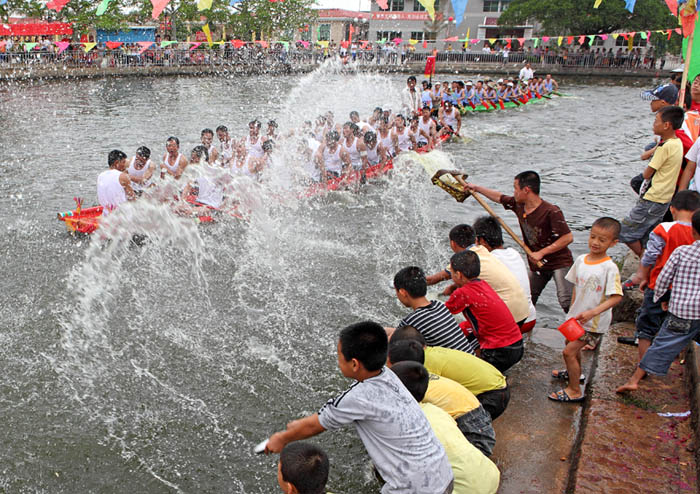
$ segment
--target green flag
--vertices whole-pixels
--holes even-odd
[[[692,82],[696,76],[700,74],[700,42],[694,42],[690,56],[690,59],[685,61],[688,67],[688,81]],[[700,40],[700,22],[696,22],[694,32],[694,40]],[[682,51],[683,57],[686,58],[688,38],[683,39]]]

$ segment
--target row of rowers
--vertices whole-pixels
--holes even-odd
[[[447,102],[459,108],[483,106],[487,108],[503,107],[504,103],[511,102],[518,104],[525,104],[529,99],[546,97],[557,91],[559,87],[557,81],[549,73],[545,78],[534,76],[528,80],[512,79],[500,79],[493,81],[489,79],[479,80],[475,83],[471,81],[451,81],[437,82],[433,85],[427,80],[422,80],[422,92],[415,90],[416,80],[412,75],[407,82],[407,86],[402,95],[402,105],[408,110],[415,111],[424,106],[428,106],[432,109],[444,106]]]
[[[176,137],[167,138],[165,152],[159,165],[151,159],[151,150],[144,146],[139,147],[132,158],[124,160],[123,174],[118,190],[115,175],[109,180],[114,183],[105,184],[98,180],[98,199],[101,205],[111,208],[155,185],[157,178],[172,177],[179,181],[188,166],[204,163],[230,170],[231,175],[244,175],[259,180],[264,170],[273,165],[272,156],[275,143],[295,139],[292,149],[297,150],[298,172],[300,182],[321,182],[355,171],[361,172],[372,166],[385,163],[400,153],[421,148],[430,149],[439,144],[444,136],[460,133],[461,121],[460,113],[451,108],[441,109],[438,121],[432,117],[430,108],[425,107],[421,116],[412,116],[408,123],[402,115],[395,115],[389,110],[376,108],[372,116],[365,121],[361,121],[357,111],[351,112],[349,121],[342,125],[335,123],[332,111],[318,117],[315,124],[307,120],[301,128],[282,135],[278,134],[276,122],[270,121],[266,132],[261,134],[261,123],[257,120],[249,122],[249,134],[240,140],[232,138],[224,125],[216,129],[218,144],[214,142],[215,132],[207,128],[201,131],[201,144],[194,147],[188,158],[180,150],[180,140]],[[114,193],[106,193],[104,189],[110,189]],[[219,204],[206,203],[215,208]]]

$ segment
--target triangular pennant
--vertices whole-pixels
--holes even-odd
[[[537,48],[539,44],[540,40],[539,38],[533,38],[533,44],[535,48]]]
[[[606,34],[601,34],[603,35],[599,35],[601,39],[605,41],[606,40],[608,39],[608,35]]]
[[[388,10],[388,0],[376,0],[377,5],[382,9],[384,10]]]
[[[626,9],[631,13],[633,13],[636,1],[637,0],[626,0]]]
[[[519,43],[521,47],[523,47],[525,42],[525,38],[523,37],[519,38],[517,38]]]
[[[647,39],[647,34],[645,32],[642,32],[640,33],[641,39]]]
[[[30,42],[22,44],[24,45],[25,52],[26,51],[28,52],[34,49],[38,44],[37,42]]]
[[[241,40],[237,39],[236,39],[232,41],[234,48],[238,49],[244,46],[245,44],[245,42]]]
[[[142,54],[151,47],[154,43],[155,42],[147,41],[136,42],[141,48],[138,54]]]
[[[425,39],[422,44],[422,46],[424,49],[427,48],[428,44],[427,46],[427,42]]]
[[[612,35],[613,39],[617,40],[619,36],[619,34],[617,33],[612,33]]]
[[[100,16],[104,14],[106,12],[110,0],[102,0],[102,1],[98,7],[96,12],[96,16]]]
[[[462,22],[467,3],[468,0],[451,0],[451,2],[454,13],[456,24],[458,27]]]
[[[123,42],[121,42],[109,41],[105,43],[107,48],[111,50],[118,48],[121,46],[122,46]]]
[[[491,45],[496,44],[494,43],[498,40],[495,38],[489,38],[489,42]]]
[[[560,47],[562,45],[563,37],[564,36],[559,36],[557,42]]]
[[[210,48],[213,46],[213,42],[211,34],[208,23],[202,27],[202,30],[205,34],[208,44]]]
[[[6,43],[5,41],[0,41],[0,52],[4,52],[5,51],[5,47]]]
[[[193,50],[199,47],[202,43],[200,42],[191,42],[191,44],[192,46],[188,49]]]
[[[574,40],[574,36],[567,36],[567,44],[570,45],[572,44]]]
[[[435,0],[418,0],[418,1],[425,9],[427,11],[429,16],[431,20],[435,20],[435,11],[434,6]]]
[[[594,35],[589,35],[588,38],[589,42],[589,46],[592,46],[596,36]]]
[[[88,42],[90,43],[83,43],[85,53],[87,53],[93,49],[96,45],[96,43],[92,42]]]
[[[678,4],[677,0],[665,0],[666,3],[669,8],[670,11],[674,16],[677,15],[678,8]]]
[[[164,48],[173,44],[177,43],[177,41],[167,40],[169,41],[162,41],[160,45],[161,48]]]
[[[70,42],[60,41],[59,42],[55,42],[55,44],[58,48],[58,52],[56,53],[60,54],[66,50],[70,45]]]
[[[198,12],[199,11],[201,11],[210,9],[212,5],[213,0],[198,0],[197,5]]]
[[[599,7],[602,2],[602,0],[595,0],[594,7],[592,8],[597,9]]]
[[[586,39],[586,37],[585,35],[581,35],[578,37],[578,41],[580,45],[583,45]]]
[[[416,45],[418,42],[418,40],[414,39],[409,39],[409,44],[412,45]]]
[[[671,38],[671,36],[673,31],[669,29],[667,33],[667,40],[670,40]]]
[[[153,8],[152,13],[152,18],[154,19],[158,19],[158,18],[170,0],[150,0],[152,4]]]
[[[543,36],[542,38],[542,42],[547,43],[550,39],[551,38],[547,36]]]

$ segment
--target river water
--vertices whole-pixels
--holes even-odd
[[[328,68],[300,77],[114,79],[10,85],[0,88],[0,216],[5,234],[0,237],[2,280],[0,295],[0,492],[276,492],[276,457],[253,456],[252,447],[292,419],[314,411],[349,384],[337,370],[335,351],[338,330],[362,318],[393,325],[407,311],[397,303],[389,284],[395,270],[416,263],[431,272],[443,268],[450,255],[446,232],[458,222],[470,222],[485,212],[472,200],[460,204],[431,184],[417,163],[400,163],[392,179],[366,186],[358,193],[333,193],[322,199],[298,200],[276,194],[278,177],[262,187],[240,192],[254,211],[248,221],[226,220],[200,227],[159,205],[134,204],[124,213],[126,226],[150,232],[148,244],[139,248],[122,241],[118,231],[110,233],[111,241],[70,238],[55,214],[72,208],[74,195],[94,203],[96,177],[106,166],[106,152],[119,147],[130,155],[144,143],[162,157],[166,137],[177,135],[188,152],[197,142],[201,128],[227,124],[235,137],[242,136],[251,118],[278,118],[282,130],[331,108],[342,123],[351,109],[367,115],[374,106],[396,106],[404,77],[339,74]],[[468,172],[472,181],[510,193],[514,174],[527,168],[541,172],[543,197],[561,206],[575,236],[574,255],[586,252],[587,227],[600,215],[622,216],[634,202],[627,180],[642,168],[637,155],[650,138],[652,118],[636,87],[569,85],[564,89],[570,96],[519,110],[465,118],[463,128],[471,141],[447,144],[438,160]],[[352,429],[315,438],[330,454],[332,468],[329,489],[335,492],[377,492],[362,445]],[[554,330],[563,319],[550,286],[539,303],[535,340],[557,346]],[[517,230],[514,217],[504,211],[503,217]],[[611,253],[620,256],[626,250],[616,246]]]

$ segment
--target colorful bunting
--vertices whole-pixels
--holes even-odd
[[[636,1],[637,0],[626,0],[626,9],[631,13],[633,13]]]
[[[686,0],[682,5],[679,12],[680,21],[682,26],[683,36],[687,37],[694,32],[697,15],[697,4],[696,0]]]
[[[60,54],[64,52],[70,45],[70,42],[58,41],[60,42],[55,42],[56,47],[57,45],[58,51],[57,53]]]
[[[558,42],[558,46],[562,46],[563,36],[559,36],[558,39],[557,44]]]
[[[102,15],[106,12],[110,0],[102,0],[102,1],[98,7],[96,13],[97,17]]]
[[[192,42],[191,45],[190,50],[193,50],[199,47],[202,43],[200,42]]]
[[[537,48],[539,44],[540,40],[539,38],[534,38],[533,40],[533,44],[535,48]]]
[[[570,45],[572,44],[574,40],[574,36],[567,36],[567,44]]]
[[[208,23],[202,27],[202,30],[205,34],[209,47],[212,47],[213,45],[212,37]]]
[[[618,39],[619,35],[618,33],[612,33],[612,37],[616,40]]]
[[[388,1],[386,0],[376,0],[376,2],[379,7],[384,10],[388,10]]]
[[[232,41],[234,48],[238,49],[244,46],[245,44],[245,42],[241,40],[237,39],[236,39]]]
[[[543,36],[542,39],[543,42],[546,43],[550,40],[550,37],[546,36]]]
[[[302,40],[301,42],[303,47],[306,49],[308,49],[310,45],[311,44],[307,41]]]
[[[412,39],[410,39],[409,42],[410,45],[416,45],[418,42],[418,40]]]
[[[34,49],[38,44],[37,42],[27,42],[29,43],[24,43],[25,52],[26,51],[28,52]]]
[[[177,43],[177,41],[167,40],[169,41],[162,41],[160,45],[161,48],[166,48],[166,47],[171,45]]]
[[[138,45],[142,47],[141,48],[139,52],[139,54],[142,54],[151,47],[154,43],[149,41],[140,41],[142,42],[137,42]]]
[[[444,41],[450,42],[454,42],[458,41],[458,37],[456,36],[451,36],[453,37],[445,38]]]
[[[602,2],[602,0],[596,0],[594,4],[594,9],[597,9],[599,7]]]
[[[87,43],[83,43],[84,47],[84,52],[87,53],[91,51],[96,45],[96,43],[94,42],[85,42]]]
[[[608,39],[608,35],[607,34],[604,34],[600,35],[600,38],[605,41],[606,40]]]
[[[171,0],[151,0],[152,5],[153,7],[152,14],[152,18],[154,19],[158,19],[158,18],[162,12],[169,2]]]
[[[460,25],[462,22],[464,14],[468,0],[451,0],[452,5],[453,9],[455,15],[456,25]]]
[[[5,47],[6,43],[5,41],[0,41],[0,53],[5,51]],[[1,0],[0,3],[1,5]]]
[[[422,46],[425,50],[426,49],[428,45],[427,46],[427,42],[425,39],[422,44]]]
[[[642,39],[647,39],[647,34],[644,32],[640,32],[640,35]]]
[[[109,41],[105,43],[107,48],[111,50],[118,48],[124,44],[121,42]]]
[[[197,10],[200,11],[207,10],[211,8],[213,0],[198,0],[197,5]]]
[[[392,40],[392,42],[396,45],[400,45],[403,41],[403,39],[399,37],[397,37]]]

